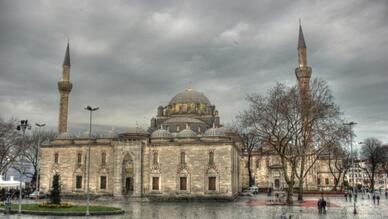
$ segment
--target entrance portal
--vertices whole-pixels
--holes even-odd
[[[275,188],[278,189],[279,189],[280,185],[280,180],[279,179],[275,179]]]
[[[129,194],[133,192],[133,178],[131,177],[126,177],[125,182],[125,194]]]
[[[134,189],[134,165],[130,155],[128,154],[124,157],[122,165],[122,194],[125,195],[130,195],[133,193]]]

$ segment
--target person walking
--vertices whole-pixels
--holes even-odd
[[[319,199],[317,203],[318,210],[319,214],[322,214],[322,202],[321,204],[322,200],[323,199]]]
[[[349,200],[351,203],[352,199],[352,193],[349,193]]]
[[[374,205],[376,201],[376,197],[374,193],[372,197],[373,201],[373,203]]]
[[[347,199],[348,196],[346,191],[344,195],[346,202],[348,198]]]
[[[377,203],[379,206],[380,196],[380,195],[377,195]]]
[[[326,200],[325,201],[323,197],[321,202],[322,208],[321,206],[322,209],[324,214],[326,214],[326,203],[327,205]]]
[[[385,194],[385,198],[388,199],[388,191],[386,189]]]

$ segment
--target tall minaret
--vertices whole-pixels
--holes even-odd
[[[70,81],[70,58],[69,43],[68,41],[66,51],[63,64],[62,78],[58,83],[58,88],[60,95],[60,102],[58,130],[58,134],[60,134],[67,131],[68,109],[69,93],[71,92],[72,88],[72,84]]]
[[[299,65],[300,66],[295,69],[295,73],[297,78],[300,91],[300,92],[302,99],[305,99],[309,92],[310,87],[309,86],[312,70],[307,64],[307,50],[306,45],[303,34],[301,23],[299,23],[299,29],[298,46],[297,51],[298,49],[298,59]]]

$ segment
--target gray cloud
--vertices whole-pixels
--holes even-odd
[[[294,69],[297,65],[296,44],[298,31],[297,20],[301,17],[308,49],[308,60],[313,69],[313,76],[328,80],[338,103],[344,112],[346,119],[360,122],[356,127],[357,141],[373,135],[388,143],[388,88],[387,62],[388,52],[388,4],[384,1],[261,1],[64,1],[60,2],[42,1],[0,1],[0,8],[0,67],[0,114],[4,117],[28,118],[34,121],[42,121],[56,127],[58,110],[58,94],[56,83],[61,76],[61,69],[66,41],[70,37],[72,66],[71,77],[74,87],[70,97],[69,123],[87,123],[88,117],[83,108],[87,104],[101,106],[95,117],[95,123],[110,126],[135,126],[136,122],[146,128],[158,105],[165,105],[176,93],[183,90],[190,81],[195,89],[205,93],[218,108],[223,122],[231,122],[235,115],[246,107],[245,95],[249,93],[263,93],[277,82],[296,83]]]

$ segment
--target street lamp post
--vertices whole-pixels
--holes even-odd
[[[92,115],[93,111],[95,111],[99,109],[99,107],[96,107],[94,108],[90,106],[88,106],[84,109],[87,110],[88,110],[90,115],[89,132],[89,138],[88,153],[87,174],[87,201],[86,216],[89,216],[90,214],[89,210],[90,204],[89,184],[90,176],[90,158],[91,146],[91,142],[92,120]]]
[[[38,198],[40,195],[40,153],[41,137],[41,133],[42,135],[41,129],[47,124],[41,123],[36,123],[35,125],[39,128],[38,139],[37,157],[37,165],[36,182],[38,194]]]
[[[25,133],[26,129],[30,130],[32,125],[28,124],[28,120],[21,120],[19,126],[18,124],[16,128],[18,131],[22,131],[22,136],[23,146],[25,146]],[[19,194],[19,203],[18,213],[21,214],[21,209],[22,191],[22,181],[23,173],[21,172]],[[24,168],[20,157],[19,158],[19,162],[20,168],[22,169]],[[19,170],[21,171],[23,170]],[[23,171],[24,173],[24,170]]]
[[[356,205],[356,200],[355,187],[354,180],[355,182],[354,172],[354,168],[353,151],[353,139],[352,126],[358,124],[355,122],[347,122],[349,123],[344,123],[344,125],[348,125],[350,127],[351,147],[351,157],[352,175],[352,192],[354,197],[353,200],[353,213],[356,214],[357,214]]]

